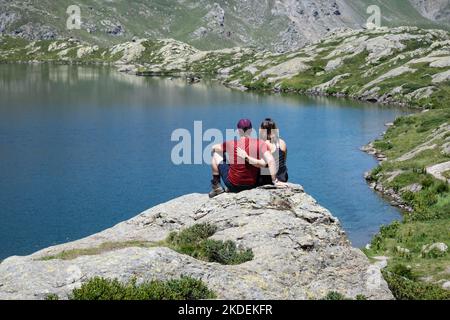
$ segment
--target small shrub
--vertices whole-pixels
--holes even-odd
[[[393,147],[392,143],[388,141],[384,141],[378,140],[374,142],[374,146],[375,148],[380,150],[383,151],[392,149]]]
[[[422,211],[424,212],[432,206],[437,203],[438,200],[436,195],[434,192],[430,191],[426,190],[428,191],[422,191],[416,194],[413,201],[412,202],[415,210]]]
[[[429,188],[434,185],[434,180],[432,176],[428,175],[426,175],[421,182],[422,186],[425,188]]]
[[[399,263],[397,264],[395,264],[391,269],[392,273],[396,274],[397,275],[411,280],[415,280],[416,278],[412,272],[411,268],[409,268],[403,264]]]
[[[382,237],[387,238],[395,238],[397,232],[400,226],[400,222],[399,221],[395,221],[388,225],[384,225],[380,227],[380,233]]]
[[[438,286],[433,284],[425,283],[414,281],[393,273],[387,271],[383,271],[383,275],[388,284],[389,287],[395,298],[399,300],[446,300],[450,299],[450,292]]]
[[[208,224],[197,224],[178,233],[174,232],[170,234],[167,240],[168,243],[171,248],[180,253],[186,254],[197,258],[200,253],[199,249],[204,241],[213,235],[218,230],[215,226]]]
[[[204,255],[208,261],[216,262],[227,265],[234,265],[243,263],[249,261],[253,259],[253,253],[250,249],[244,250],[238,250],[235,243],[231,241],[221,242],[223,241],[209,240],[204,241]]]
[[[166,241],[170,248],[180,253],[189,255],[195,258],[204,260],[210,262],[215,262],[227,265],[234,265],[243,263],[252,260],[254,256],[251,249],[238,249],[236,245],[233,241],[223,241],[207,239],[216,233],[217,227],[207,224],[197,224],[178,233],[175,232],[171,233]]]
[[[449,190],[448,184],[446,182],[440,181],[433,186],[433,188],[434,192],[438,194],[442,194],[448,192]]]
[[[59,296],[55,294],[49,294],[45,297],[45,301],[46,300],[52,301],[59,300]]]
[[[414,193],[410,191],[406,191],[402,193],[401,196],[403,200],[409,203],[413,203],[411,202],[413,201],[415,197],[415,193]]]
[[[322,300],[348,300],[345,296],[340,293],[333,291],[329,292]]]
[[[214,293],[210,291],[202,281],[188,277],[184,277],[174,280],[164,281],[155,280],[137,285],[135,279],[127,283],[123,284],[116,279],[112,280],[96,277],[83,284],[79,289],[74,289],[70,296],[70,300],[189,300],[210,299],[215,297]]]
[[[371,248],[372,248],[377,251],[379,250],[383,250],[384,248],[384,242],[382,237],[380,233],[377,233],[373,238],[371,242]]]

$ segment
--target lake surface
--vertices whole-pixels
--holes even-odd
[[[303,185],[308,192],[340,219],[355,246],[364,246],[380,226],[399,218],[399,212],[384,201],[366,185],[362,174],[376,165],[375,160],[358,149],[385,131],[384,124],[405,112],[398,109],[365,104],[346,100],[301,97],[296,95],[266,95],[233,91],[215,83],[206,82],[190,86],[180,79],[143,78],[121,74],[112,69],[101,67],[0,65],[0,259],[12,255],[24,255],[48,246],[80,238],[102,230],[131,217],[150,207],[184,194],[209,191],[210,171],[208,164],[175,166],[171,160],[171,152],[176,143],[171,141],[171,133],[179,127],[193,131],[194,121],[202,120],[203,129],[216,128],[223,130],[234,127],[240,117],[252,118],[256,127],[264,117],[273,117],[278,123],[289,148],[288,165],[291,181]]]

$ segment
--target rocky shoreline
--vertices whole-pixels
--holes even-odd
[[[369,187],[377,192],[392,205],[400,209],[405,212],[412,212],[414,209],[405,202],[402,197],[400,193],[395,191],[393,188],[387,188],[381,183],[373,179],[371,175],[371,171],[364,173],[364,177],[367,182]],[[374,157],[380,163],[387,160],[387,156],[379,150],[374,147],[373,142],[369,143],[369,144],[362,147],[360,150]]]

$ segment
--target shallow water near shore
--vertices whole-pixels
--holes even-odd
[[[400,217],[399,211],[392,207],[369,188],[363,178],[364,172],[376,166],[376,160],[358,149],[385,131],[385,123],[406,112],[398,108],[380,106],[341,99],[303,97],[296,95],[270,95],[230,90],[216,83],[206,81],[190,86],[183,79],[145,78],[121,74],[111,68],[97,67],[30,65],[0,65],[0,244],[0,259],[13,255],[24,255],[48,246],[77,239],[95,233],[134,216],[147,208],[187,193],[205,193],[209,191],[210,170],[208,165],[174,165],[171,160],[171,152],[176,143],[171,141],[171,133],[178,128],[194,129],[194,121],[202,121],[203,131],[210,128],[226,129],[233,128],[239,118],[248,117],[257,125],[266,117],[273,117],[281,128],[281,134],[288,144],[288,165],[291,182],[302,184],[308,192],[340,219],[354,246],[363,247],[378,230],[380,226]]]

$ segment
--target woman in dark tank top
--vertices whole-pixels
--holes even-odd
[[[269,149],[272,153],[275,159],[277,166],[278,170],[277,177],[278,181],[283,182],[288,182],[287,157],[287,147],[285,141],[280,138],[279,134],[279,130],[275,122],[270,118],[266,118],[261,124],[259,132],[259,136],[261,140],[265,141]],[[263,168],[265,169],[261,169],[261,173],[259,181],[259,185],[267,185],[272,184],[272,180],[268,168]]]

